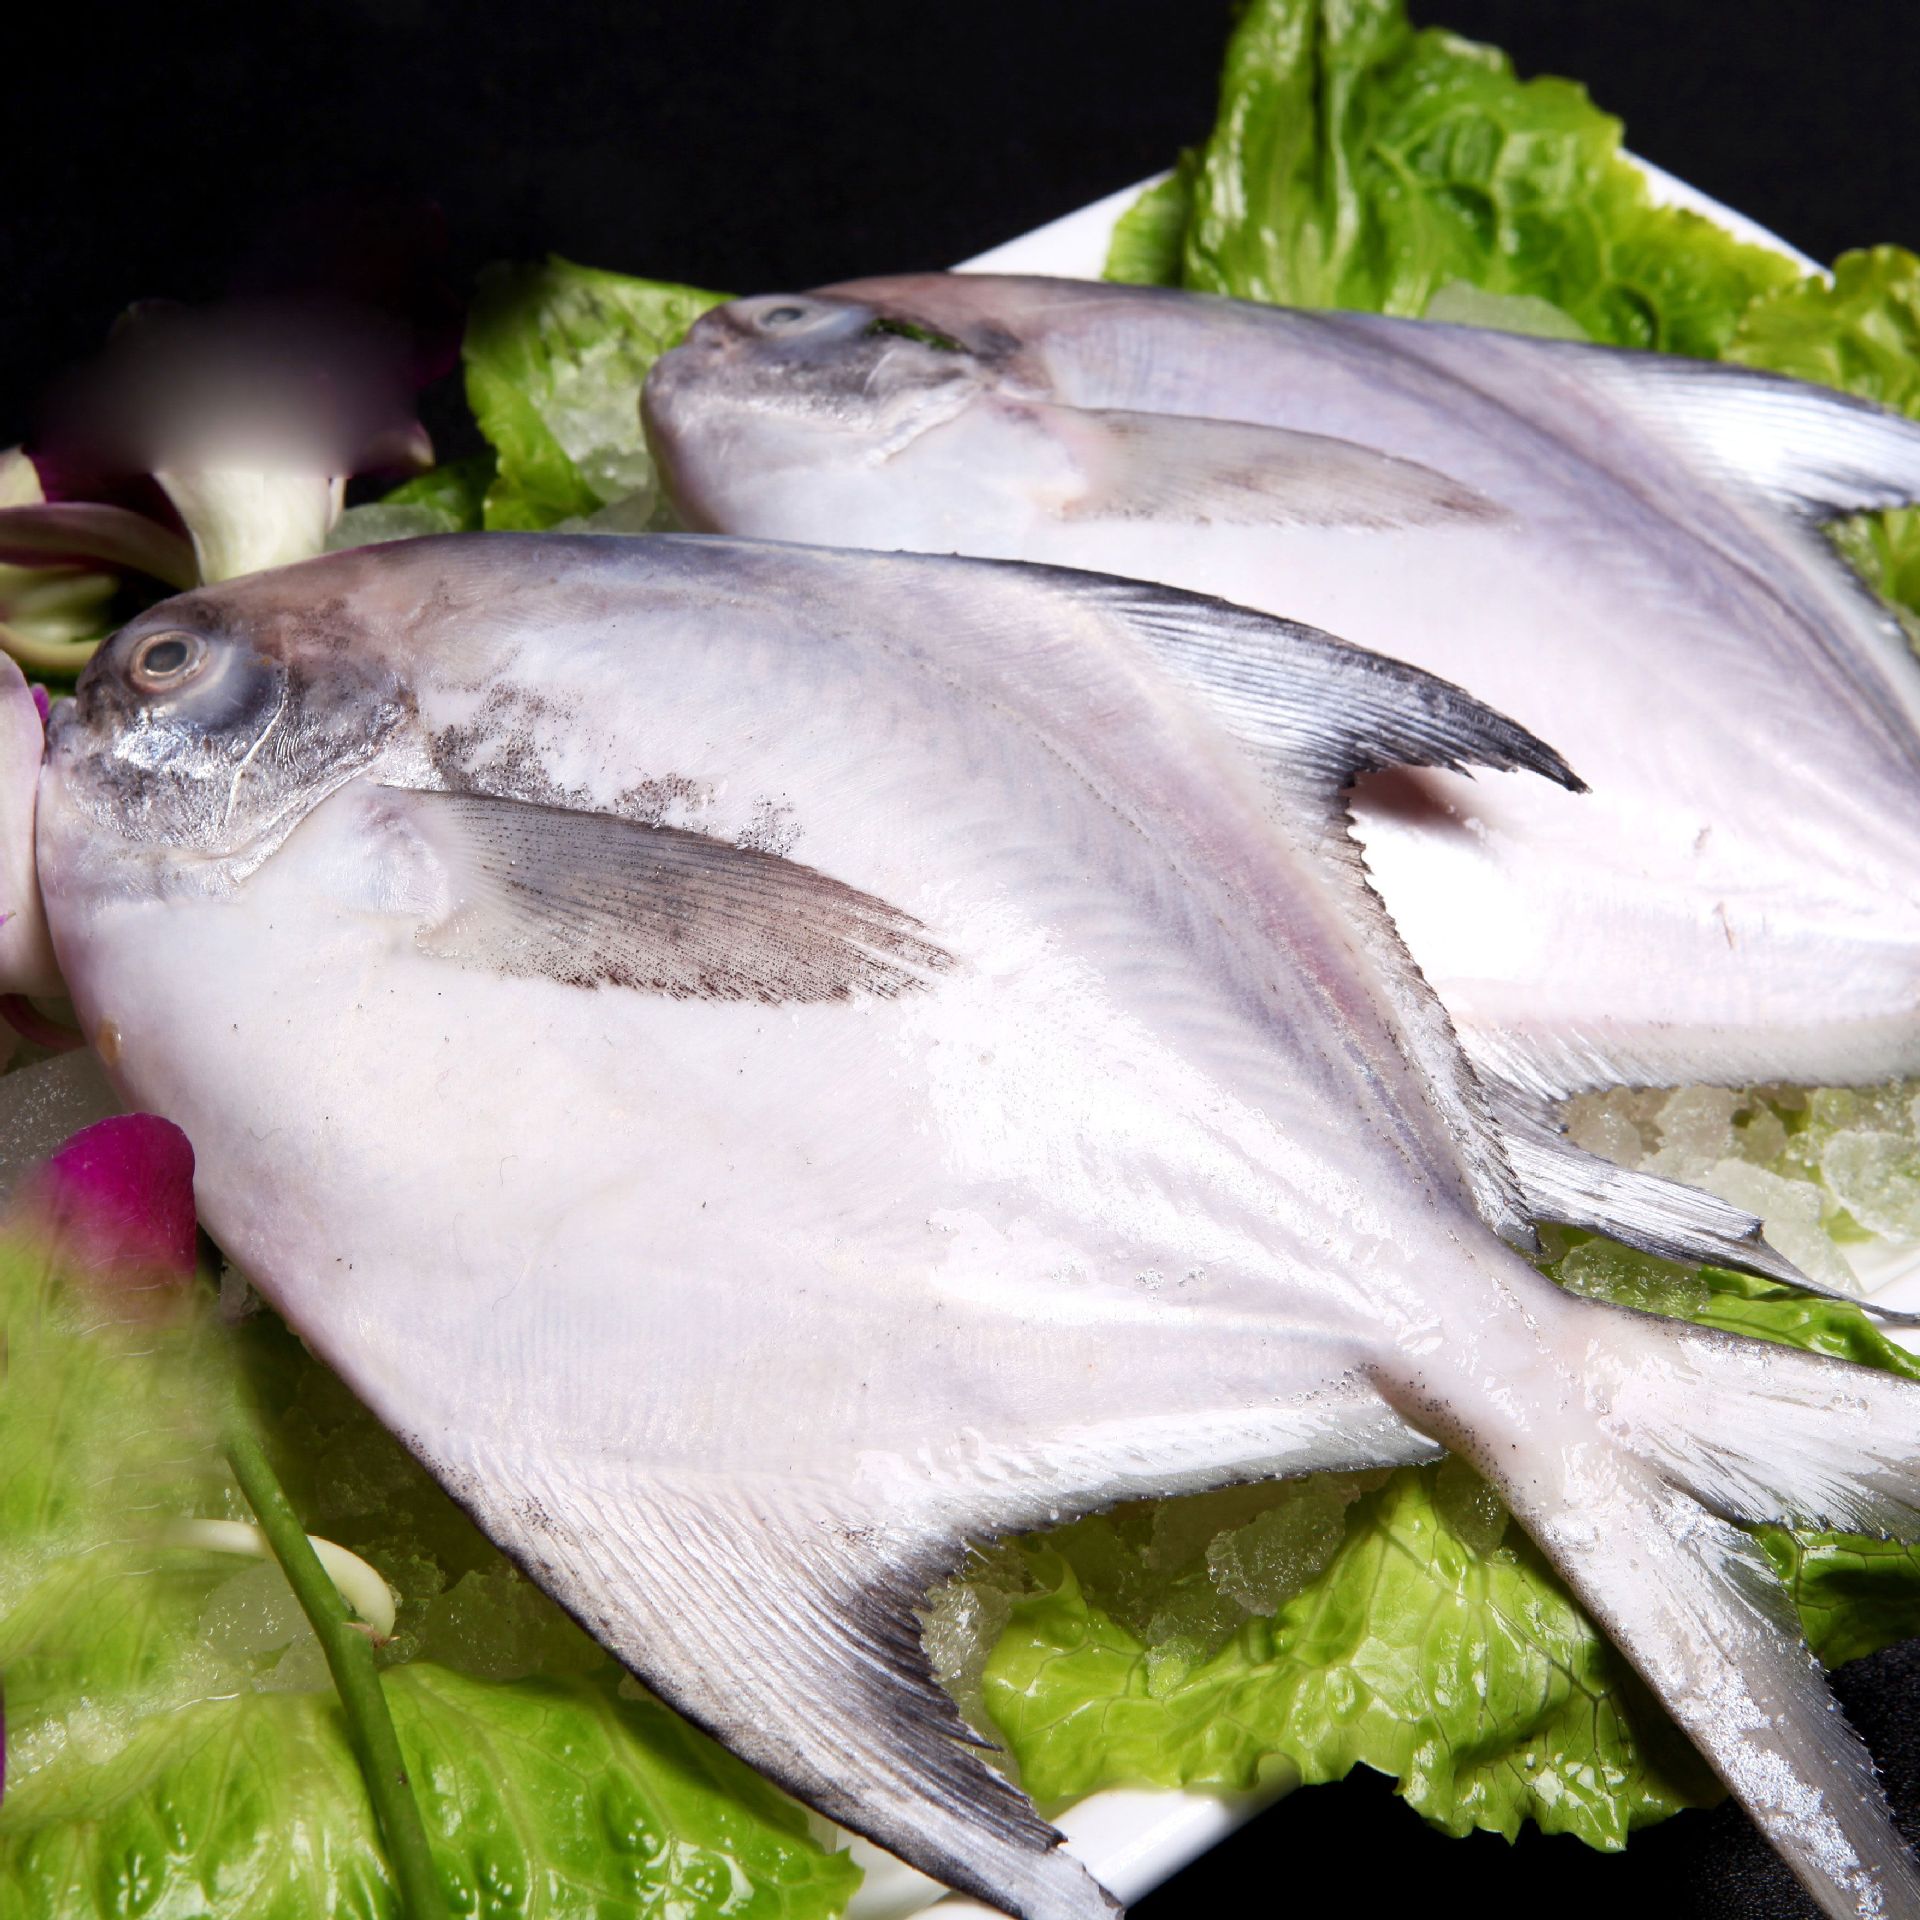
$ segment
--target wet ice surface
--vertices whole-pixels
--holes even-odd
[[[1646,1092],[1615,1090],[1570,1102],[1565,1113],[1575,1143],[1613,1160],[1697,1185],[1760,1216],[1774,1245],[1817,1280],[1871,1294],[1901,1287],[1888,1304],[1913,1305],[1904,1293],[1920,1287],[1920,1117],[1920,1088],[1900,1081],[1874,1089],[1692,1089]]]

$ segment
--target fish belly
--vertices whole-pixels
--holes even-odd
[[[1117,1434],[1147,1486],[1267,1464],[1295,1406],[1362,1376],[1383,1324],[1434,1312],[1417,1238],[1391,1202],[1355,1204],[1337,1165],[1282,1172],[1333,1147],[1310,1126],[1284,1144],[1268,1115],[1162,1045],[1111,994],[1042,990],[1019,964],[890,1002],[763,1008],[492,977],[414,951],[408,922],[342,906],[334,880],[369,863],[352,789],[325,803],[232,902],[123,903],[103,910],[81,996],[89,1027],[113,1022],[126,1096],[179,1122],[197,1147],[202,1214],[220,1242],[381,1416],[404,1433],[504,1440],[537,1429],[543,1450],[704,1472],[897,1472],[898,1463],[1079,1456]],[[1115,1497],[1119,1486],[1051,1486],[1053,1502]]]

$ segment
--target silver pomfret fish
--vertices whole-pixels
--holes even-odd
[[[1460,1451],[1486,1474],[1832,1914],[1920,1914],[1920,1883],[1745,1520],[1920,1532],[1920,1389],[1896,1378],[1574,1299],[1524,1264],[1526,1197],[1445,1021],[1361,878],[1340,801],[1355,774],[1395,763],[1570,778],[1549,749],[1453,687],[1289,624],[1137,584],[997,565],[699,541],[472,536],[361,550],[191,593],[149,611],[105,645],[53,719],[36,817],[41,884],[62,972],[124,1095],[187,1129],[204,1220],[286,1316],[521,1564],[665,1697],[804,1799],[932,1873],[1029,1920],[1098,1920],[1112,1905],[1018,1792],[974,1753],[920,1651],[912,1608],[966,1542],[1136,1497]],[[1196,674],[1260,706],[1269,734],[1265,777],[1187,689]]]
[[[1612,1083],[1873,1081],[1920,1070],[1920,672],[1896,624],[1831,553],[1818,519],[1920,498],[1920,427],[1839,395],[1745,369],[1376,316],[1289,311],[1155,289],[1019,278],[925,275],[738,302],[707,315],[649,379],[644,410],[662,468],[688,525],[774,538],[1033,559],[1172,582],[1311,622],[1454,679],[1559,746],[1594,791],[1577,803],[1534,781],[1388,774],[1360,794],[1356,811],[1370,866],[1404,936],[1479,1060],[1538,1096]]]

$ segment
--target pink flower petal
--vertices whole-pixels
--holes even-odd
[[[139,1113],[105,1119],[73,1135],[21,1188],[27,1211],[57,1238],[66,1254],[99,1278],[123,1286],[186,1278],[194,1272],[197,1248],[193,1186],[194,1154],[183,1130],[153,1114]]]

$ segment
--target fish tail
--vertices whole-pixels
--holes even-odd
[[[1920,1385],[1861,1366],[1586,1301],[1536,1296],[1526,1301],[1531,1325],[1544,1325],[1553,1363],[1507,1376],[1497,1418],[1450,1439],[1488,1475],[1594,1617],[1620,1647],[1826,1913],[1852,1920],[1913,1920],[1920,1915],[1920,1871],[1891,1819],[1871,1758],[1842,1715],[1804,1638],[1787,1591],[1747,1526],[1770,1521],[1912,1539],[1920,1536]]]

